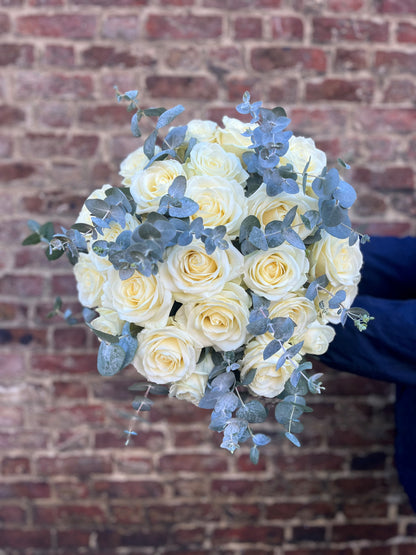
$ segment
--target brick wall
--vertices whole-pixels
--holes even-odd
[[[244,89],[267,104],[287,107],[295,133],[314,137],[333,162],[339,155],[353,166],[351,177],[360,197],[354,216],[358,228],[373,234],[415,235],[416,109],[416,4],[409,0],[0,0],[0,196],[1,214],[0,303],[0,397],[0,553],[60,554],[89,553],[146,555],[171,553],[241,555],[410,555],[416,553],[416,519],[398,482],[394,462],[394,386],[327,370],[325,395],[310,400],[315,412],[307,418],[300,451],[279,438],[273,422],[264,427],[275,437],[256,468],[250,464],[245,448],[233,456],[219,449],[219,437],[207,429],[209,413],[180,402],[158,401],[133,448],[123,448],[121,411],[129,408],[128,384],[135,378],[131,369],[119,378],[103,379],[95,373],[95,341],[82,327],[68,328],[58,320],[45,320],[55,294],[61,295],[67,304],[76,306],[74,282],[69,268],[62,262],[47,267],[42,251],[20,247],[27,218],[70,224],[88,191],[107,182],[118,184],[117,164],[137,143],[129,135],[129,115],[114,100],[114,83],[122,89],[139,88],[145,105],[186,104],[187,116],[217,119],[224,113],[231,114]]]

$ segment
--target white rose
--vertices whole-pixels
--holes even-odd
[[[231,282],[226,284],[221,292],[207,298],[203,298],[182,305],[175,316],[179,326],[183,328],[201,347],[212,346],[218,350],[227,351],[235,350],[245,342],[247,334],[246,328],[249,316],[249,309],[251,302],[249,296],[241,286]]]
[[[215,227],[221,225],[226,226],[228,236],[232,239],[236,237],[239,233],[242,220],[248,215],[247,200],[244,194],[244,189],[235,181],[230,181],[222,177],[216,176],[192,176],[187,183],[186,195],[193,199],[198,204],[200,208],[191,218],[203,217],[205,227]]]
[[[93,308],[100,305],[103,292],[103,287],[105,279],[105,275],[96,265],[93,258],[89,255],[84,253],[80,253],[78,261],[74,267],[74,272],[77,283],[78,297],[81,304],[86,307]]]
[[[139,171],[134,174],[130,188],[131,193],[137,205],[136,213],[142,214],[157,210],[160,202],[160,198],[167,193],[170,186],[176,177],[185,174],[184,170],[181,163],[175,160],[155,161],[148,169]]]
[[[222,121],[225,128],[218,128],[216,135],[216,141],[228,152],[236,154],[241,161],[243,153],[247,151],[252,143],[251,137],[242,135],[246,130],[256,128],[256,124],[245,123],[235,118],[231,118],[227,116],[224,116]]]
[[[326,275],[329,281],[333,286],[340,285],[356,285],[360,279],[360,271],[363,261],[358,240],[353,246],[349,246],[348,239],[339,239],[323,231],[321,240],[313,244],[310,250],[309,258],[311,266],[309,275],[311,281],[324,274]]]
[[[310,325],[309,325],[302,337],[303,343],[302,351],[300,352],[316,355],[322,355],[327,351],[329,344],[335,337],[335,331],[331,326],[322,324],[316,321]]]
[[[111,335],[116,336],[121,334],[124,323],[119,317],[116,311],[106,308],[101,307],[96,309],[99,314],[98,317],[91,321],[91,326],[97,330]]]
[[[195,175],[203,175],[224,177],[228,180],[235,180],[241,185],[245,182],[249,175],[243,168],[239,159],[235,154],[227,152],[218,144],[214,143],[201,142],[196,144],[191,151],[189,159],[185,166],[188,177]]]
[[[244,257],[231,243],[227,250],[216,249],[212,254],[208,255],[202,242],[195,240],[189,245],[184,247],[177,245],[169,249],[167,259],[160,267],[160,276],[165,288],[172,292],[175,300],[182,302],[187,302],[204,297],[209,297],[221,291],[227,282],[241,277]]]
[[[309,160],[309,165],[307,171],[308,175],[307,179],[308,193],[314,195],[314,194],[310,186],[315,178],[320,175],[327,163],[326,154],[315,146],[313,139],[309,138],[292,136],[289,141],[289,150],[280,160],[279,165],[284,165],[288,163],[292,164],[294,171],[298,173],[297,181],[300,186],[302,183],[302,174],[306,165]]]
[[[290,293],[280,300],[276,302],[272,302],[269,307],[269,316],[271,319],[276,317],[291,318],[296,325],[295,328],[293,338],[293,342],[298,342],[300,337],[305,331],[316,319],[317,315],[314,303],[306,298],[304,295],[304,291],[294,293]]]
[[[342,308],[350,308],[358,292],[358,285],[340,285],[334,286],[330,284],[325,287],[326,291],[322,289],[318,290],[318,294],[315,300],[315,305],[319,319],[324,324],[328,322],[336,324],[341,322],[341,314],[338,314],[339,308],[331,309],[328,308],[328,302],[338,291],[343,290],[346,294],[346,298],[342,303]],[[318,305],[321,301],[323,304],[323,309]]]
[[[149,161],[148,157],[144,154],[143,147],[140,147],[131,153],[121,162],[119,175],[120,175],[124,178],[122,184],[126,186],[131,186],[133,176],[138,172],[144,169]],[[160,152],[160,147],[156,146],[155,149],[155,153]]]
[[[196,365],[201,349],[197,349],[187,333],[173,325],[168,325],[164,327],[152,330],[143,330],[138,336],[138,348],[134,357],[133,364],[139,373],[143,375],[149,381],[160,384],[164,384],[176,382],[193,373],[196,369]]]
[[[253,381],[248,385],[248,389],[252,394],[269,398],[274,398],[282,392],[287,381],[290,377],[294,369],[293,364],[288,360],[278,369],[276,369],[276,363],[284,351],[280,350],[266,360],[263,359],[263,352],[269,341],[263,336],[259,336],[249,342],[246,347],[241,369],[241,378],[243,379],[252,368],[256,368],[256,372]],[[301,355],[296,355],[293,359],[297,362],[301,359]]]
[[[114,221],[110,223],[108,228],[103,228],[102,233],[98,235],[98,240],[104,240],[110,242],[115,242],[120,233],[125,230],[129,230],[134,231],[139,224],[138,220],[130,214],[126,214],[126,224],[124,228],[118,223]],[[104,257],[100,256],[96,254],[90,249],[90,255],[94,261],[95,264],[98,269],[103,271],[109,269],[112,265],[106,256]],[[89,248],[93,243],[95,241],[89,241]]]
[[[181,380],[172,384],[169,392],[169,396],[190,402],[196,405],[198,405],[205,392],[206,386],[208,381],[208,377],[214,365],[210,354],[206,354],[202,361],[197,364],[195,371]]]
[[[108,270],[102,302],[103,306],[115,310],[121,319],[148,328],[152,328],[165,326],[168,320],[169,314],[173,304],[171,293],[166,289],[158,276],[153,276],[146,277],[136,271],[131,277],[125,280],[120,279],[118,271],[112,267]]]
[[[216,138],[216,134],[218,126],[215,122],[208,120],[200,120],[196,119],[190,121],[187,125],[187,130],[185,138],[185,141],[189,141],[193,137],[199,142],[214,142]]]
[[[84,204],[76,220],[76,223],[84,223],[92,226],[91,216],[90,212]],[[100,199],[104,200],[106,197],[105,191],[111,188],[111,185],[105,184],[99,189],[94,190],[88,197],[86,200],[96,199]]]
[[[295,206],[298,206],[292,225],[300,237],[304,239],[313,232],[303,224],[301,217],[306,211],[318,209],[318,200],[305,195],[301,191],[297,194],[282,193],[273,197],[267,195],[266,188],[264,182],[255,193],[248,198],[249,213],[257,217],[263,227],[273,221],[282,221],[289,210]]]
[[[301,288],[306,281],[306,277],[309,267],[309,263],[304,251],[286,243],[281,246],[264,251],[256,251],[246,256],[244,263],[244,281],[248,288],[258,295],[266,298],[270,300],[279,300],[288,294]]]

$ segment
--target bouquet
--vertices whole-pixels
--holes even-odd
[[[97,364],[100,375],[114,375],[131,363],[145,380],[132,384],[136,417],[131,420],[126,443],[135,435],[134,424],[141,412],[151,409],[151,394],[165,394],[212,411],[210,428],[224,434],[221,446],[233,453],[244,441],[251,440],[250,459],[256,464],[260,447],[269,443],[271,438],[255,429],[266,419],[272,403],[276,420],[291,443],[300,446],[297,434],[304,428],[299,416],[311,410],[306,405],[305,394],[322,392],[321,374],[311,374],[312,362],[304,357],[324,354],[335,334],[332,325],[352,318],[361,331],[371,318],[365,310],[351,307],[359,283],[362,260],[359,244],[369,239],[353,230],[347,211],[356,199],[356,193],[335,168],[326,169],[326,154],[317,148],[311,138],[297,137],[286,129],[290,121],[282,108],[266,109],[258,102],[251,103],[248,92],[236,109],[248,122],[224,116],[222,127],[211,121],[193,120],[186,125],[172,126],[172,122],[185,109],[180,105],[170,108],[139,108],[138,91],[117,92],[117,101],[128,101],[133,135],[140,137],[142,117],[156,118],[154,129],[141,146],[125,158],[120,167],[121,187],[106,185],[90,194],[73,226],[55,233],[51,223],[28,222],[33,232],[23,244],[47,242],[46,254],[51,261],[66,253],[73,266],[84,320],[100,341]],[[69,323],[77,322],[69,310],[63,313]],[[53,313],[61,311],[61,301],[57,298]],[[169,128],[163,138],[162,128]]]

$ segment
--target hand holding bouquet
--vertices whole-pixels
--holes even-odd
[[[122,187],[104,186],[90,194],[72,228],[55,234],[50,224],[29,223],[33,232],[24,243],[48,242],[47,257],[54,260],[66,252],[74,270],[85,322],[99,337],[98,370],[103,375],[114,375],[131,363],[145,380],[131,386],[134,391],[145,392],[133,401],[135,411],[149,410],[152,403],[148,395],[166,393],[212,411],[210,428],[224,434],[222,446],[232,452],[244,441],[251,440],[251,461],[258,462],[259,448],[271,439],[253,429],[267,418],[266,401],[275,400],[275,419],[282,425],[286,436],[296,445],[300,445],[296,435],[303,427],[298,417],[309,410],[303,396],[308,392],[321,393],[320,374],[308,375],[312,365],[304,356],[324,354],[335,333],[329,323],[345,322],[349,316],[363,330],[371,317],[363,310],[350,307],[357,292],[362,260],[357,233],[352,228],[347,212],[357,197],[352,186],[342,179],[336,169],[327,169],[325,153],[316,148],[312,139],[294,136],[286,128],[290,122],[282,108],[265,109],[246,93],[237,111],[252,118],[249,123],[224,116],[222,128],[212,121],[192,120],[186,125],[171,127],[163,139],[159,138],[160,129],[170,126],[184,107],[140,109],[135,90],[116,97],[127,101],[133,114],[131,126],[134,135],[141,136],[139,124],[142,117],[157,117],[155,128],[143,145],[121,162]],[[135,433],[132,424],[127,431],[128,439]]]

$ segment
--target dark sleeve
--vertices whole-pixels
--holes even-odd
[[[382,299],[364,295],[359,295],[354,302],[354,306],[366,309],[375,319],[368,324],[367,330],[360,332],[349,318],[344,328],[340,325],[335,326],[336,335],[327,352],[320,359],[330,367],[340,370],[354,373],[367,377],[401,384],[416,385],[416,299],[410,300],[400,300]]]
[[[399,238],[395,237],[372,237],[369,242],[361,246],[364,260],[361,281],[359,285],[359,294],[388,299],[416,299],[416,237]]]

